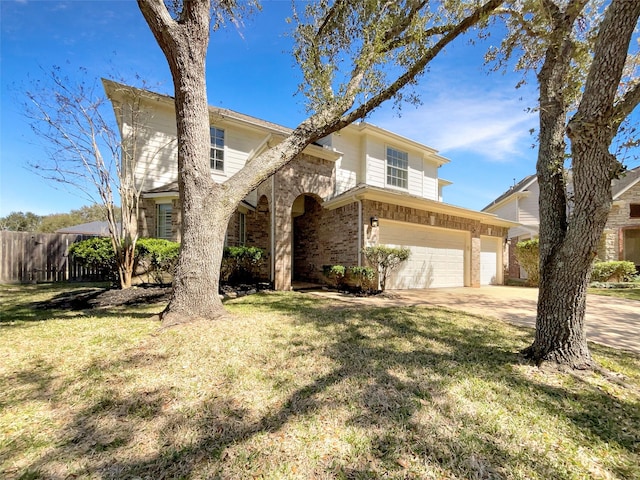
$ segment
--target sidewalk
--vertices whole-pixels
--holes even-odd
[[[460,310],[473,314],[497,318],[513,324],[535,328],[535,322],[538,290],[533,288],[496,286],[486,286],[479,288],[446,288],[415,290],[398,290],[390,291],[390,297],[355,297],[332,292],[314,292],[314,294],[356,304],[382,306],[403,306],[428,305]],[[640,354],[640,302],[597,295],[588,295],[587,300],[586,327],[588,340],[612,347],[626,349]]]

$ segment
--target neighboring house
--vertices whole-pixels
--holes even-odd
[[[258,246],[268,251],[269,261],[263,273],[280,290],[288,290],[295,281],[323,282],[322,265],[363,266],[362,247],[379,244],[410,247],[412,254],[387,283],[387,288],[456,287],[503,283],[504,244],[508,228],[516,224],[493,215],[442,203],[442,188],[451,183],[438,177],[438,168],[449,161],[432,148],[367,123],[351,125],[309,146],[295,159],[261,184],[238,207],[228,226],[226,244]],[[140,221],[141,235],[180,240],[180,201],[177,184],[176,128],[173,98],[103,80],[106,92],[113,103],[124,137],[134,130],[119,107],[129,105],[133,94],[140,102],[144,128],[137,141],[137,181],[142,184],[144,204]],[[241,168],[247,161],[283,139],[291,130],[282,126],[222,108],[210,107],[211,137],[211,176],[222,183]]]
[[[109,229],[108,222],[104,221],[96,221],[87,223],[80,224],[56,230],[56,233],[77,234],[92,236],[109,236]],[[119,222],[117,225],[118,230],[122,229]]]
[[[621,178],[612,181],[612,208],[598,250],[598,257],[602,260],[632,260],[640,271],[640,166],[630,170]],[[526,278],[526,273],[521,270],[515,258],[514,247],[517,242],[537,237],[539,229],[539,187],[536,175],[530,175],[520,181],[482,210],[519,223],[520,225],[509,229],[509,278]]]

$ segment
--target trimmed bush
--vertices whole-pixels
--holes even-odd
[[[375,272],[374,268],[361,266],[361,267],[354,266],[349,268],[348,266],[345,281],[348,285],[358,291],[368,292],[374,290]]]
[[[596,261],[593,265],[591,279],[594,282],[617,282],[630,281],[635,277],[636,271],[635,264],[630,261],[605,261],[607,262]]]
[[[539,286],[539,239],[535,239],[518,242],[515,249],[515,255],[521,267],[526,271],[528,278],[527,283],[532,286]]]
[[[339,265],[323,265],[323,273],[328,282],[330,286],[338,288],[343,284],[345,278],[346,272],[345,266]]]
[[[113,247],[110,238],[106,237],[96,237],[73,243],[69,248],[69,254],[74,260],[85,267],[97,270],[112,280],[116,280],[118,275]]]
[[[162,283],[164,274],[173,274],[179,253],[180,244],[163,239],[147,238],[141,238],[136,243],[134,272],[140,264],[144,265],[146,272],[151,275],[155,282]],[[113,280],[117,279],[118,274],[114,251],[110,239],[106,237],[96,237],[72,244],[69,248],[69,254],[78,262],[87,267],[97,269]]]
[[[369,264],[378,272],[380,285],[380,289],[384,292],[388,275],[402,263],[409,258],[411,251],[407,248],[396,248],[383,245],[363,248],[363,253]]]
[[[223,253],[223,258],[221,266],[221,280],[232,284],[245,283],[251,283],[259,280],[259,271],[265,260],[266,255],[264,250],[256,247],[251,247],[242,246],[238,247],[225,247]]]
[[[136,245],[136,254],[139,263],[144,265],[146,271],[153,279],[154,283],[162,283],[166,282],[168,276],[173,276],[179,255],[180,247],[179,243],[163,239],[153,238],[140,238]]]

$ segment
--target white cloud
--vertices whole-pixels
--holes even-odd
[[[423,105],[414,110],[411,106],[404,107],[400,117],[388,110],[380,112],[372,117],[372,122],[380,126],[426,144],[438,150],[445,155],[455,151],[464,151],[483,156],[489,161],[506,162],[529,153],[533,139],[529,131],[537,125],[537,115],[525,112],[525,108],[530,105],[516,98],[517,94],[513,89],[498,89],[489,92],[467,87],[455,90],[456,84],[448,87],[438,89],[438,95],[429,97],[426,93],[422,95]]]

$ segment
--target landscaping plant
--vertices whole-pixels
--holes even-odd
[[[378,273],[379,283],[381,292],[385,290],[386,282],[390,273],[394,270],[403,262],[409,258],[411,251],[407,248],[402,247],[398,248],[382,245],[370,247],[364,247],[363,252],[368,262]]]

